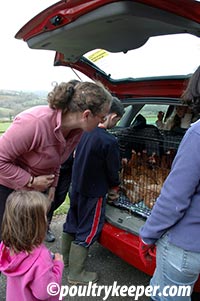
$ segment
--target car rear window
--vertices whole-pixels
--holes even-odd
[[[145,45],[137,49],[129,51],[126,53],[111,53],[102,49],[96,49],[85,54],[85,57],[89,60],[113,79],[132,78],[138,78],[158,76],[181,75],[185,75],[193,73],[199,65],[200,49],[200,38],[189,34],[176,34],[174,35],[166,35],[148,38],[149,39]]]

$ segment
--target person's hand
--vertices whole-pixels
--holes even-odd
[[[59,253],[55,253],[54,255],[54,259],[52,260],[57,260],[63,262],[63,255],[62,255]]]
[[[33,182],[31,186],[31,188],[33,188],[38,191],[44,192],[44,191],[49,189],[54,181],[55,177],[56,176],[52,174],[50,175],[43,175],[35,177],[34,178]]]
[[[109,188],[107,195],[107,200],[108,202],[112,202],[119,198],[119,187],[114,187],[110,189]]]
[[[152,256],[155,256],[156,252],[156,246],[153,244],[146,244],[145,241],[144,243],[140,237],[139,248],[139,254],[141,259],[145,266],[152,261]]]

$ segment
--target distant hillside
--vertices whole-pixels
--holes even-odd
[[[10,120],[17,114],[22,111],[33,106],[41,105],[43,104],[47,104],[46,98],[48,92],[44,91],[36,91],[32,92],[26,91],[20,91],[4,90],[0,90],[0,119],[3,120],[9,119]]]

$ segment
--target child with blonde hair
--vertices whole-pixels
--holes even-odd
[[[47,287],[50,283],[54,282],[60,285],[62,280],[63,264],[62,256],[58,253],[52,254],[43,243],[47,228],[47,219],[46,215],[49,204],[47,197],[43,193],[35,191],[17,191],[11,193],[7,200],[2,225],[2,241],[0,245],[0,270],[7,278],[7,282],[6,301],[27,301],[29,300],[34,301],[43,300],[54,301],[58,300],[58,296],[51,297],[48,293]]]

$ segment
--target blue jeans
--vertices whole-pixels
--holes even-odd
[[[200,253],[198,253],[187,251],[173,245],[168,242],[168,236],[166,233],[157,243],[156,265],[156,269],[150,283],[154,287],[159,285],[159,290],[157,290],[156,296],[151,296],[152,299],[158,301],[190,301],[192,297],[188,296],[162,296],[165,289],[167,294],[168,294],[171,287],[172,290],[173,295],[176,290],[181,290],[180,286],[189,286],[189,290],[191,294],[195,283],[198,278],[200,271]],[[168,290],[165,288],[169,286]]]

